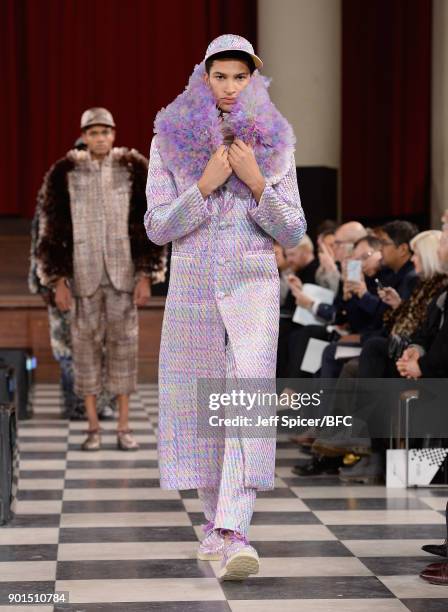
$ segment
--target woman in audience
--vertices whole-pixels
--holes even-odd
[[[389,337],[372,338],[367,341],[363,348],[360,359],[359,377],[366,377],[381,378],[399,375],[396,366],[396,362],[401,356],[413,336],[422,325],[427,316],[429,303],[444,290],[448,281],[447,276],[442,269],[438,253],[442,232],[437,230],[429,230],[419,234],[411,240],[410,246],[414,253],[412,258],[419,280],[408,301],[399,299],[396,307],[386,312],[384,317],[385,327],[389,333]]]

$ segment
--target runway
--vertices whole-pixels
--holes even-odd
[[[59,388],[55,385],[38,385],[35,391],[33,420],[20,423],[20,469],[18,513],[11,524],[0,529],[0,609],[46,612],[54,610],[132,612],[157,610],[183,612],[266,612],[281,608],[282,612],[401,612],[439,612],[448,610],[448,589],[424,583],[417,575],[426,564],[439,560],[421,551],[421,544],[444,540],[444,511],[448,490],[388,490],[379,486],[342,486],[336,477],[298,478],[290,471],[299,456],[295,447],[285,439],[278,440],[276,489],[258,494],[249,538],[261,556],[261,572],[244,583],[220,583],[216,578],[219,562],[196,561],[195,553],[204,520],[195,491],[164,491],[159,488],[156,443],[157,419],[157,386],[141,385],[131,404],[131,425],[142,448],[136,453],[124,453],[115,449],[114,423],[105,422],[104,448],[95,454],[79,451],[86,423],[61,420]],[[7,594],[50,593],[55,591],[69,593],[70,604],[7,606]]]

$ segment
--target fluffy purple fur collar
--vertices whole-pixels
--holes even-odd
[[[202,63],[196,66],[185,90],[171,103],[157,114],[154,127],[161,156],[168,169],[187,187],[199,179],[211,154],[223,143],[220,116],[211,90],[204,82],[205,67]],[[255,71],[247,87],[240,93],[227,122],[235,137],[240,139],[253,147],[257,161],[265,178],[274,182],[287,172],[294,151],[295,139],[292,127],[271,102],[268,92],[269,80]],[[248,193],[248,188],[233,173],[227,182],[227,186],[230,191],[243,195]]]

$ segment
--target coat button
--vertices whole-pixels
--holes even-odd
[[[216,296],[219,300],[220,299],[224,298],[226,294],[224,292],[220,291],[219,290],[216,294]]]

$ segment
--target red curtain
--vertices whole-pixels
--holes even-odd
[[[342,208],[344,219],[412,216],[420,215],[429,209],[431,33],[431,0],[343,0],[342,81]]]
[[[91,106],[105,106],[113,113],[117,127],[116,145],[134,147],[148,155],[155,113],[183,90],[195,64],[202,60],[208,43],[216,36],[229,32],[245,36],[256,44],[256,0],[128,0],[1,0],[0,17],[0,68],[2,76],[1,115],[4,135],[0,140],[0,214],[32,216],[36,193],[47,168],[69,149],[79,134],[79,122],[82,111]]]

